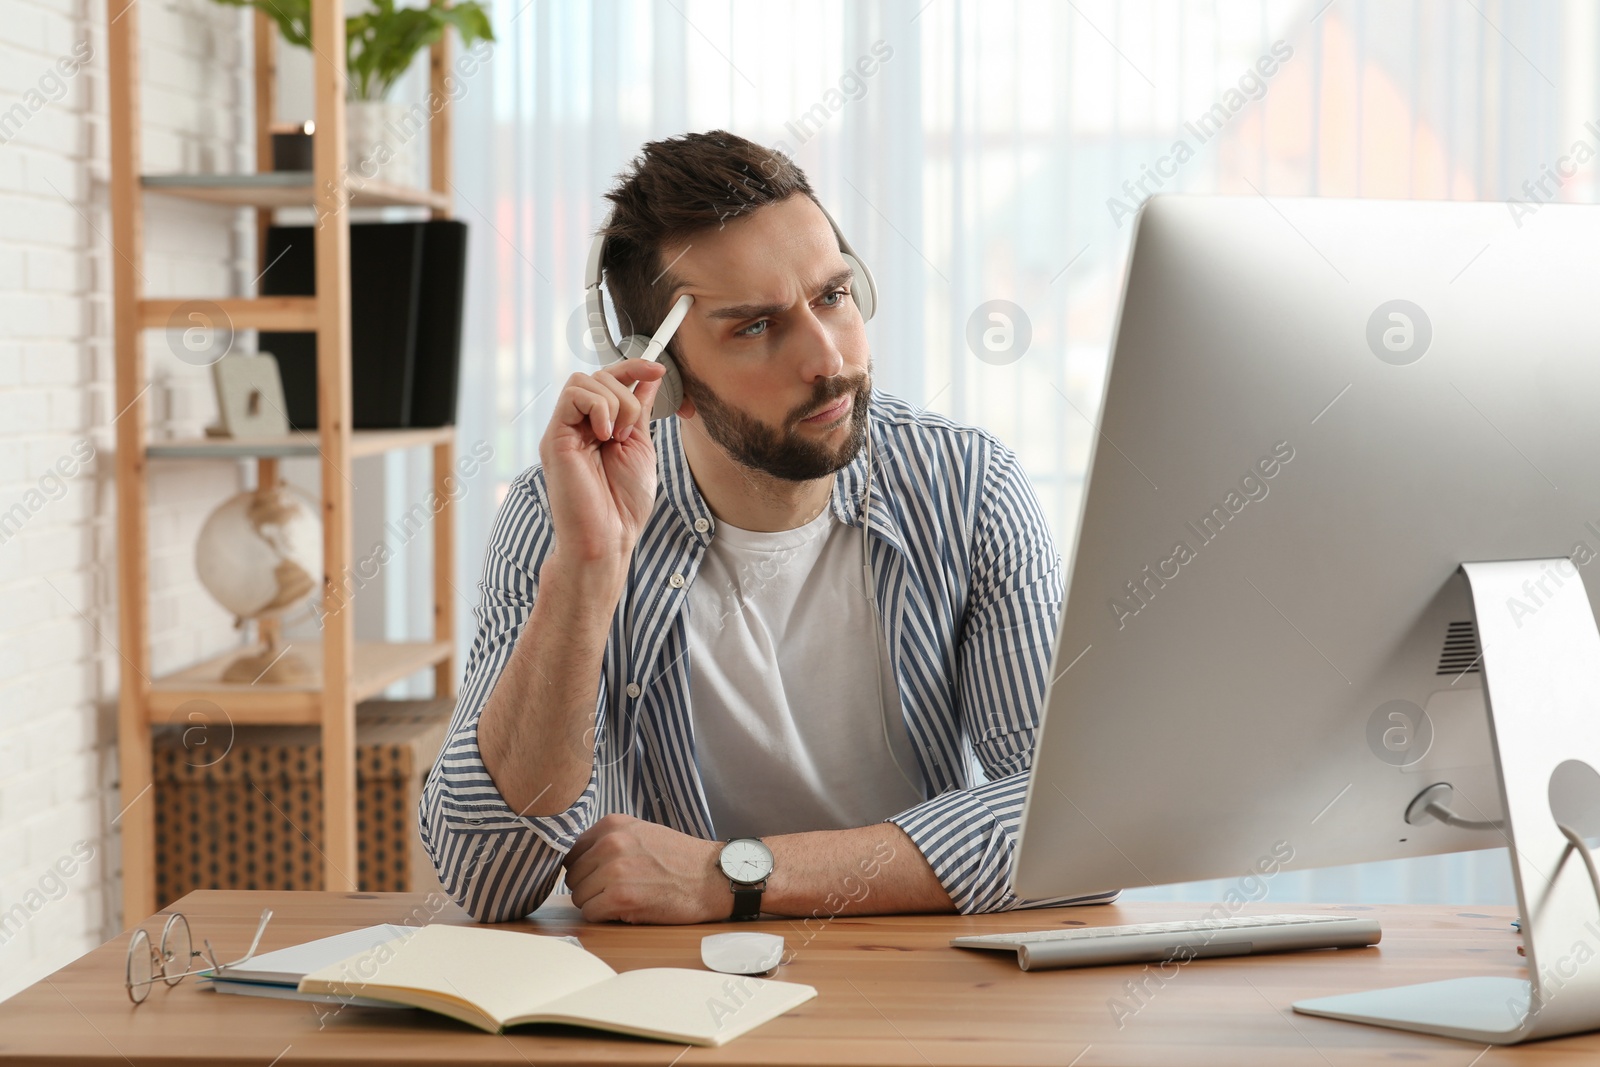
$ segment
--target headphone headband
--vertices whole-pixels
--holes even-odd
[[[648,334],[636,333],[624,338],[620,344],[612,337],[606,319],[602,291],[602,277],[606,235],[611,219],[609,214],[604,226],[595,234],[586,260],[584,282],[588,332],[602,365],[640,356],[652,340]],[[877,295],[874,277],[862,259],[857,255],[833,217],[816,199],[812,198],[831,226],[842,256],[855,276],[851,294],[864,321],[870,321],[876,309]],[[682,401],[682,381],[676,365],[663,349],[658,359],[668,370],[657,393],[651,417],[655,419],[675,413]],[[657,340],[662,347],[676,330],[675,326]]]
[[[835,219],[820,201],[813,201],[828,221],[834,233],[842,255],[855,275],[855,285],[851,294],[864,321],[870,321],[876,311],[877,295],[875,280],[868,266],[855,251]]]
[[[813,199],[813,203],[821,210],[833,231],[841,252],[858,272],[858,281],[863,281],[867,292],[867,301],[857,300],[858,307],[862,309],[863,321],[870,320],[876,304],[876,293],[875,280],[864,262],[854,249],[834,218],[824,205]],[[609,227],[612,215],[608,215],[606,222],[593,238],[586,261],[584,279],[584,288],[590,291],[598,289],[602,283],[603,260],[606,241],[605,230]]]

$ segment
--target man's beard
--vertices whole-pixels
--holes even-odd
[[[780,430],[773,428],[744,411],[726,404],[703,382],[678,363],[685,396],[692,400],[709,436],[740,464],[782,480],[801,482],[822,478],[850,464],[865,443],[871,387],[871,370],[853,378],[835,376],[817,380],[814,395],[787,415]],[[848,437],[834,448],[806,438],[798,426],[801,420],[817,413],[847,394],[853,394]]]

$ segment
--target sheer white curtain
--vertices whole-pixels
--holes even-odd
[[[498,48],[460,100],[455,138],[458,214],[473,225],[461,446],[487,442],[494,462],[461,504],[458,578],[464,654],[484,544],[503,485],[532,462],[560,381],[591,366],[573,340],[587,240],[601,220],[601,193],[646,139],[719,126],[792,153],[879,278],[882,310],[869,328],[881,388],[992,430],[1020,453],[1068,553],[1127,247],[1126,213],[1150,190],[1484,200],[1527,195],[1525,180],[1562,199],[1593,200],[1595,165],[1554,182],[1551,169],[1578,139],[1600,144],[1583,123],[1600,117],[1595,72],[1600,17],[1578,0],[1210,0],[885,0],[875,3],[696,0],[494,0]],[[1501,854],[1485,853],[1278,876],[1274,899],[1509,901],[1510,883]],[[978,306],[997,298],[1018,306],[1032,340],[1020,359],[978,359],[965,338]],[[1227,115],[1197,136],[1187,128],[1221,102]],[[1215,897],[1217,884],[1142,892]],[[1193,158],[1163,162],[1180,136],[1196,145]]]

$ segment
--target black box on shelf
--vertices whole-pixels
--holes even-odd
[[[456,220],[432,220],[421,222],[351,224],[352,428],[379,429],[451,425],[455,424],[466,257],[466,225]],[[318,427],[315,333],[261,331],[258,347],[277,356],[283,383],[288,420],[294,429],[311,430]],[[262,296],[315,295],[315,228],[273,226],[268,230],[266,260],[271,265],[261,279]]]
[[[271,134],[273,165],[273,171],[311,171],[314,167],[312,150],[313,146],[312,135],[299,128],[291,128],[283,131],[274,130]]]

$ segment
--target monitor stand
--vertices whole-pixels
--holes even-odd
[[[1528,978],[1478,976],[1325,997],[1294,1003],[1300,1013],[1500,1045],[1600,1029],[1600,890],[1586,845],[1580,853],[1562,827],[1582,841],[1600,833],[1600,632],[1576,566],[1562,558],[1463,563],[1482,649],[1485,697],[1505,821],[1498,831],[1509,846],[1520,912]]]

